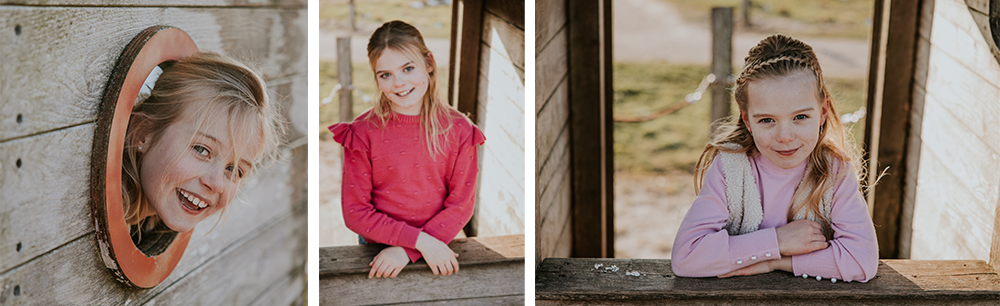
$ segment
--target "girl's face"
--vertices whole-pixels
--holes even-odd
[[[419,115],[423,98],[427,92],[429,84],[429,73],[433,71],[433,67],[426,67],[423,62],[415,62],[407,57],[403,53],[391,48],[386,48],[376,62],[375,75],[380,89],[389,99],[392,103],[392,110],[398,113],[408,115]]]
[[[825,103],[819,100],[815,76],[807,71],[800,71],[785,76],[751,81],[748,85],[748,96],[749,100],[747,112],[742,115],[753,137],[758,151],[774,164],[784,169],[794,168],[802,164],[817,145],[820,127],[825,121],[826,112]]]
[[[187,108],[181,115],[178,121],[168,126],[163,134],[155,143],[151,143],[151,136],[147,136],[142,144],[145,148],[140,173],[141,186],[146,197],[165,224],[174,231],[185,232],[192,230],[198,222],[222,209],[233,199],[242,176],[250,171],[257,148],[252,142],[238,143],[237,148],[231,147],[228,115],[212,118],[217,120],[207,120],[199,127],[197,123],[198,117],[191,108]],[[237,153],[240,159],[234,160]]]

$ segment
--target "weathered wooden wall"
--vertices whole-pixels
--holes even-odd
[[[990,259],[991,243],[997,245],[995,231],[997,204],[1000,198],[1000,134],[996,133],[1000,125],[1000,65],[991,52],[991,43],[985,39],[975,19],[987,19],[986,1],[928,0],[923,2],[917,47],[917,72],[913,80],[913,104],[907,164],[909,174],[905,206],[912,208],[912,219],[909,257],[915,259]],[[998,264],[995,257],[991,263]]]
[[[174,271],[162,284],[150,289],[132,289],[121,286],[105,268],[96,249],[89,199],[90,154],[96,111],[109,74],[123,47],[139,32],[152,25],[173,25],[187,32],[202,50],[220,52],[258,65],[275,100],[283,105],[283,112],[290,123],[289,141],[306,135],[307,55],[305,46],[307,34],[306,1],[255,2],[191,1],[163,1],[153,3],[133,1],[4,1],[0,11],[0,129],[0,234],[0,304],[28,304],[61,305],[86,304],[110,305],[155,302],[170,304],[252,304],[263,305],[303,303],[305,283],[304,266],[306,251],[306,147],[283,146],[283,159],[262,169],[243,183],[242,190],[217,224],[212,217],[198,225],[183,257]]]
[[[566,1],[556,0],[536,1],[535,32],[536,81],[535,100],[536,131],[535,150],[536,165],[535,174],[535,258],[536,267],[546,257],[569,257],[571,250],[571,205],[569,130],[569,108],[567,43],[568,39]]]
[[[490,236],[520,234],[524,233],[525,202],[524,143],[525,88],[524,83],[524,5],[515,1],[488,1],[483,4],[478,81],[476,123],[485,134],[487,141],[480,151],[481,170],[479,180],[478,236]]]

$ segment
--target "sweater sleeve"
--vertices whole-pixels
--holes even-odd
[[[679,276],[690,277],[711,277],[721,275],[766,260],[781,258],[775,228],[764,228],[748,234],[730,236],[725,227],[729,214],[725,192],[726,188],[720,157],[717,156],[705,174],[703,187],[683,220],[673,245],[671,263],[674,273]]]
[[[357,132],[354,127],[345,123],[340,123],[329,127],[330,131],[334,133],[334,140],[344,145],[344,160],[342,186],[342,210],[345,223],[347,227],[367,240],[373,242],[403,247],[412,250],[415,246],[420,230],[377,210],[372,202],[372,167],[369,152],[369,140],[366,134]]]
[[[478,170],[478,146],[485,142],[485,137],[481,131],[473,125],[470,132],[460,140],[459,152],[447,185],[448,194],[443,203],[444,209],[427,221],[421,230],[447,244],[451,242],[458,233],[468,222],[472,216],[474,204]]]
[[[830,247],[810,253],[792,256],[793,274],[800,275],[819,276],[823,278],[834,278],[847,281],[859,281],[866,282],[875,276],[878,264],[878,248],[874,226],[868,212],[867,205],[859,190],[859,186],[856,176],[848,174],[838,183],[834,192],[831,215],[834,239],[829,241]]]

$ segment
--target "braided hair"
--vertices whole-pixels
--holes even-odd
[[[815,216],[822,216],[819,206],[824,192],[833,186],[841,178],[849,172],[860,178],[862,174],[857,152],[845,139],[846,135],[843,124],[832,102],[832,98],[825,83],[817,57],[811,46],[799,40],[779,34],[765,38],[749,51],[743,68],[735,82],[734,97],[741,114],[720,119],[719,126],[697,162],[695,172],[695,185],[696,193],[700,192],[706,171],[719,151],[751,155],[756,147],[753,137],[742,117],[747,111],[750,101],[748,92],[749,84],[757,80],[777,78],[802,72],[812,74],[815,78],[816,90],[821,106],[826,109],[826,117],[820,129],[819,142],[807,158],[806,175],[796,192],[808,192],[803,202],[793,204],[788,213],[789,222],[800,211],[804,209],[811,210]],[[836,161],[849,163],[850,171],[840,171],[835,173],[834,165]],[[739,145],[739,149],[734,150],[723,147],[724,143],[734,143]],[[830,220],[821,217],[824,229],[830,229]]]

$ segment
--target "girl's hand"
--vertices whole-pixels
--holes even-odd
[[[421,231],[418,237],[416,244],[417,250],[421,252],[425,260],[430,267],[434,275],[450,275],[459,271],[459,265],[457,261],[458,254],[454,253],[446,244],[432,236]]]
[[[369,278],[392,277],[392,278],[396,277],[409,261],[409,258],[404,249],[398,246],[392,246],[384,249],[377,255],[369,265],[373,268],[369,271]]]
[[[793,221],[775,230],[778,242],[779,250],[781,255],[787,256],[804,254],[823,249],[830,246],[822,232],[822,227],[818,222],[802,219]]]
[[[724,278],[735,276],[747,276],[771,272],[775,270],[792,271],[791,261],[791,257],[786,257],[781,259],[765,261],[739,269],[717,277]]]

